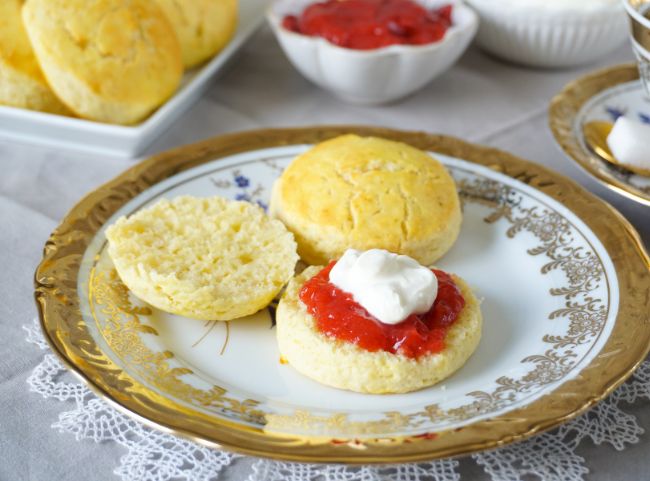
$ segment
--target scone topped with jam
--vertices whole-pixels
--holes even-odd
[[[481,336],[482,320],[479,302],[462,279],[439,270],[421,266],[414,259],[383,250],[374,249],[363,252],[349,249],[340,260],[332,262],[324,268],[311,266],[290,282],[279,304],[276,314],[277,339],[281,355],[294,368],[306,376],[329,386],[365,393],[403,393],[430,386],[449,376],[466,362],[478,345]]]
[[[281,220],[296,237],[299,255],[306,263],[318,265],[340,257],[347,248],[361,249],[380,248],[412,257],[424,265],[429,265],[442,256],[454,243],[459,233],[462,218],[459,199],[454,181],[442,164],[426,153],[406,144],[379,138],[345,135],[321,143],[294,159],[274,185],[271,202],[271,214]]]
[[[252,314],[267,306],[293,275],[298,258],[293,237],[279,221],[268,218],[260,207],[247,202],[230,201],[220,197],[199,198],[181,195],[171,200],[162,199],[128,217],[121,217],[107,229],[108,252],[121,279],[133,294],[159,309],[186,317],[204,320],[231,320]]]

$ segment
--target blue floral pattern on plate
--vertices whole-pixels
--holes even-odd
[[[235,169],[231,172],[232,180],[213,177],[209,180],[219,189],[236,189],[233,198],[238,201],[245,201],[257,204],[261,208],[266,211],[268,211],[268,204],[262,200],[264,192],[264,188],[261,184],[257,184],[253,189],[252,186],[250,177],[243,175],[239,169]]]
[[[604,106],[605,110],[610,118],[612,122],[616,122],[617,119],[622,116],[626,116],[628,113],[628,109],[614,106]],[[635,113],[639,121],[646,124],[650,124],[650,114],[639,111]]]

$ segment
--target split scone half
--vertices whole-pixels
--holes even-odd
[[[200,198],[180,195],[172,200],[162,199],[128,217],[121,217],[107,229],[108,252],[121,279],[134,295],[161,310],[191,318],[206,320],[231,320],[252,314],[267,306],[293,275],[298,258],[294,238],[279,221],[270,219],[259,206],[246,202],[230,201],[220,197]]]
[[[357,392],[381,394],[410,392],[436,384],[463,366],[477,348],[481,336],[482,318],[479,301],[464,281],[456,276],[451,276],[465,300],[465,305],[456,320],[448,330],[444,339],[445,346],[442,351],[413,358],[384,351],[368,351],[350,342],[340,340],[324,334],[317,329],[316,322],[300,299],[299,292],[305,282],[319,272],[323,268],[312,266],[290,281],[277,309],[276,316],[277,338],[281,355],[291,366],[304,375],[325,385]]]

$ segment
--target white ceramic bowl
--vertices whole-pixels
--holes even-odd
[[[466,49],[477,31],[478,15],[459,1],[415,0],[428,9],[435,8],[449,3],[453,4],[452,25],[441,41],[430,44],[414,46],[395,45],[372,50],[356,50],[339,47],[322,38],[307,36],[290,31],[281,26],[285,15],[298,15],[315,0],[277,0],[268,11],[267,18],[283,50],[294,66],[306,77],[319,86],[350,102],[365,104],[377,104],[389,102],[405,96],[423,87],[433,79],[451,67]]]
[[[569,67],[589,63],[605,55],[621,45],[627,37],[628,27],[623,5],[619,1],[605,0],[587,0],[579,1],[557,0],[466,0],[480,15],[481,23],[477,37],[477,44],[486,51],[512,62],[535,67]]]

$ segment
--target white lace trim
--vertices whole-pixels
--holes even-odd
[[[339,465],[323,465],[277,462],[278,461],[259,460],[253,466],[253,473],[247,481],[299,481],[312,480],[343,481],[417,481],[421,480],[444,481],[459,481],[461,476],[456,472],[459,462],[455,460],[445,460],[415,464],[408,464],[382,467],[366,466],[358,467]]]
[[[32,390],[47,398],[75,402],[76,408],[59,414],[59,420],[51,426],[61,431],[74,434],[77,440],[91,439],[96,442],[109,441],[117,442],[127,450],[114,472],[124,480],[151,481],[169,481],[180,479],[191,481],[203,481],[217,478],[223,468],[231,464],[237,455],[204,447],[190,441],[151,429],[119,412],[99,399],[81,383],[67,380],[67,371],[52,353],[47,353],[40,364],[36,366],[27,381]],[[555,430],[503,448],[471,456],[494,481],[519,481],[538,478],[544,481],[582,481],[588,470],[582,457],[574,452],[586,437],[596,444],[608,443],[618,450],[623,450],[627,444],[638,443],[640,435],[644,432],[633,415],[625,412],[619,406],[621,402],[634,403],[643,399],[650,400],[650,361],[645,361],[632,378],[605,400],[585,414]],[[456,481],[460,479],[457,460],[445,460],[423,463],[392,466],[370,466],[354,467],[339,465],[318,465],[257,460],[247,481]],[[32,326],[23,326],[27,333],[27,341],[44,350],[49,349],[35,321]]]

